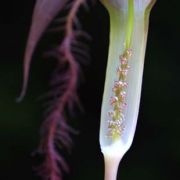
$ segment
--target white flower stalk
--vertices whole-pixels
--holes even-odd
[[[110,41],[108,61],[102,107],[101,117],[100,140],[101,149],[105,160],[105,180],[115,180],[120,160],[130,147],[132,143],[136,127],[139,108],[141,89],[143,71],[148,25],[150,11],[155,1],[156,0],[101,0],[108,11],[110,16]]]

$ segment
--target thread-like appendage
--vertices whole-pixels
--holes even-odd
[[[126,107],[126,90],[128,86],[127,79],[128,71],[130,67],[128,64],[128,62],[132,55],[132,51],[131,49],[127,49],[120,57],[119,59],[120,61],[119,66],[117,69],[117,71],[118,79],[115,81],[112,89],[113,95],[110,99],[110,104],[112,107],[112,111],[111,109],[108,113],[109,118],[108,123],[108,137],[110,137],[114,140],[115,140],[121,136],[125,127],[124,122],[124,110]]]

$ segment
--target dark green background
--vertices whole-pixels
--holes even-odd
[[[151,14],[150,26],[148,40],[144,73],[141,102],[137,129],[132,147],[124,157],[121,163],[118,179],[127,180],[135,179],[142,180],[179,180],[180,160],[180,108],[179,104],[180,98],[180,50],[179,46],[180,42],[180,23],[179,0],[158,0]],[[30,23],[34,1],[30,0],[18,0],[1,4],[0,11],[0,121],[0,180],[34,180],[39,179],[32,170],[32,166],[38,162],[38,157],[32,157],[31,154],[37,148],[39,140],[39,130],[43,117],[43,100],[39,100],[39,97],[48,90],[48,81],[54,66],[51,61],[42,57],[44,51],[51,47],[56,38],[51,38],[51,34],[45,35],[41,41],[34,56],[32,66],[28,92],[23,102],[18,104],[14,101],[20,90],[22,78],[22,65],[23,53]],[[103,158],[101,154],[98,139],[98,134],[101,102],[106,64],[108,45],[108,15],[104,8],[98,3],[93,8],[91,7],[89,13],[82,10],[80,14],[80,18],[84,29],[88,31],[93,40],[89,43],[91,59],[87,65],[83,65],[83,79],[79,87],[79,94],[84,109],[84,113],[77,112],[75,116],[71,120],[73,126],[79,130],[80,134],[74,137],[74,144],[71,155],[68,158],[71,169],[70,174],[64,179],[75,180],[103,180]]]

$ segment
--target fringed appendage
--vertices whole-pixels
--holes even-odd
[[[52,84],[55,88],[49,93],[51,98],[51,105],[48,110],[45,120],[42,126],[41,141],[39,148],[39,152],[44,156],[44,160],[39,170],[39,174],[43,177],[44,180],[62,180],[62,171],[68,172],[68,167],[63,157],[58,152],[64,148],[67,150],[71,149],[72,141],[70,135],[72,129],[68,126],[64,117],[64,112],[65,108],[72,110],[73,104],[78,102],[77,94],[76,94],[78,78],[79,70],[79,65],[74,56],[74,52],[83,55],[84,52],[77,48],[79,46],[76,46],[78,35],[82,36],[84,33],[77,29],[75,30],[77,19],[77,12],[82,4],[85,4],[85,0],[73,0],[70,4],[70,10],[67,16],[67,20],[65,24],[65,36],[62,42],[56,50],[57,54],[57,73],[52,80]],[[24,80],[23,89],[20,96],[19,100],[21,100],[25,94],[27,83],[31,58],[35,47],[41,35],[47,26],[57,13],[64,6],[67,1],[53,0],[55,1],[43,1],[41,4],[39,0],[37,2],[33,16],[33,20],[25,54],[24,67]],[[46,14],[48,18],[45,21],[43,15]],[[58,3],[60,3],[58,8]],[[37,24],[37,28],[35,28]]]

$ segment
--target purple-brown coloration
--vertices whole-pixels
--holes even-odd
[[[77,12],[82,4],[85,4],[85,0],[72,0],[70,9],[65,26],[65,36],[63,40],[60,44],[56,49],[57,59],[57,73],[51,82],[56,88],[49,93],[51,98],[51,104],[46,115],[45,120],[42,126],[42,134],[41,142],[39,148],[39,152],[44,156],[44,160],[42,165],[39,170],[39,174],[43,177],[44,180],[62,180],[62,170],[68,172],[68,167],[63,157],[59,154],[59,150],[64,148],[68,151],[71,147],[72,141],[70,137],[72,130],[67,124],[64,117],[64,112],[65,108],[72,109],[73,104],[78,102],[78,98],[76,93],[79,70],[79,65],[73,55],[77,50],[77,53],[83,54],[85,52],[81,52],[81,49],[77,49],[76,45],[77,43],[77,37],[84,35],[85,34],[78,29],[74,30],[74,26],[77,26],[76,21],[77,16]],[[33,52],[42,34],[53,19],[58,13],[69,1],[67,0],[37,0],[34,11],[32,20],[32,24],[29,36],[25,53],[24,62],[24,78],[22,90],[19,99],[20,100],[24,97],[26,90],[28,78],[30,64]]]
[[[36,46],[43,33],[46,29],[47,27],[53,19],[63,7],[64,7],[68,0],[37,0],[35,5],[33,14],[32,18],[32,22],[28,39],[25,52],[24,61],[24,68],[23,85],[21,93],[18,99],[18,101],[21,101],[24,96],[26,92],[27,85],[29,73],[29,70],[33,52],[34,52]]]

